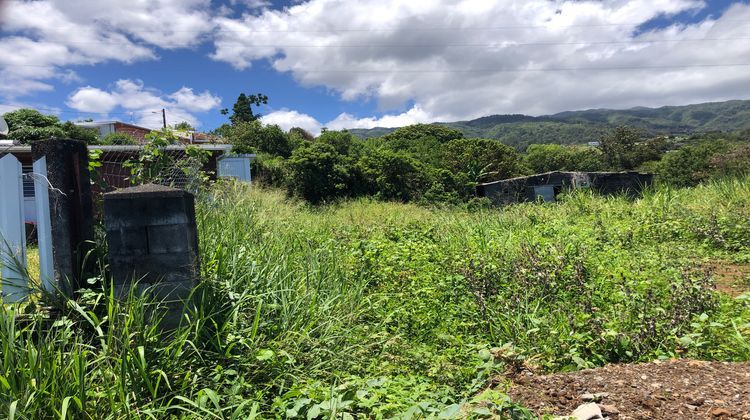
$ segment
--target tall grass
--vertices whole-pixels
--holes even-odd
[[[750,295],[735,298],[715,292],[713,275],[704,268],[706,262],[750,263],[750,179],[719,181],[692,189],[653,189],[637,200],[575,192],[556,204],[523,204],[500,209],[431,209],[410,205],[359,200],[317,209],[288,199],[282,193],[223,184],[197,200],[202,282],[195,291],[182,327],[169,333],[161,332],[147,291],[119,302],[111,292],[105,272],[74,300],[59,302],[51,319],[34,298],[28,303],[4,307],[0,313],[0,408],[0,418],[130,418],[375,417],[449,415],[486,385],[492,374],[511,369],[555,371],[664,357],[693,357],[722,360],[750,360]],[[524,411],[498,397],[495,409],[523,415]]]

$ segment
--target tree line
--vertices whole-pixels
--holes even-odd
[[[657,173],[659,182],[677,186],[693,186],[710,178],[743,175],[750,166],[750,136],[747,131],[731,133],[718,132],[697,134],[689,137],[648,137],[638,129],[622,126],[601,137],[598,146],[547,144],[531,144],[522,152],[493,139],[466,137],[461,131],[444,125],[420,124],[403,127],[382,136],[362,139],[345,130],[339,131],[324,130],[317,138],[299,127],[284,132],[278,125],[264,125],[252,107],[267,103],[268,99],[264,94],[247,95],[242,93],[231,110],[221,110],[230,120],[212,132],[232,144],[235,153],[257,153],[253,168],[255,181],[268,186],[287,189],[288,193],[315,204],[362,196],[407,202],[458,204],[473,201],[476,184],[549,171],[605,171],[638,170]],[[99,139],[96,130],[86,129],[33,110],[23,109],[4,114],[11,128],[11,137],[26,142],[41,138],[66,137],[81,139],[91,144],[135,144],[135,139],[125,134],[115,133]]]

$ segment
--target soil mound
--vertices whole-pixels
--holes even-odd
[[[579,406],[592,402],[597,403],[604,417],[616,419],[750,419],[750,363],[709,362],[692,360],[669,360],[642,364],[614,365],[575,372],[537,376],[523,373],[516,377],[508,393],[514,401],[522,404],[538,414],[569,415]]]

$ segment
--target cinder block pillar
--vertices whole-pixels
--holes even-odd
[[[88,161],[88,151],[85,143],[77,140],[53,139],[32,142],[32,156],[34,161],[46,156],[47,168],[47,178],[50,184],[49,201],[51,228],[51,238],[53,254],[54,280],[55,286],[68,295],[80,288],[82,281],[90,273],[94,262],[92,258],[86,261],[86,256],[93,248],[94,231],[93,226],[94,217]]]
[[[115,287],[115,293],[124,297],[137,281],[138,291],[149,290],[151,299],[167,303],[168,311],[160,326],[171,329],[178,325],[185,309],[184,305],[197,281],[199,270],[198,242],[193,195],[183,190],[159,185],[149,184],[123,189],[104,194],[104,208],[105,224],[109,254],[109,264]]]

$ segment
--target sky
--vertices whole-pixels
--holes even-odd
[[[750,98],[750,1],[651,0],[304,0],[70,0],[0,1],[0,113],[29,106],[65,119],[121,120],[151,127],[161,126],[161,109],[165,109],[169,125],[185,120],[201,130],[211,130],[228,120],[219,110],[231,107],[240,92],[266,94],[270,101],[259,109],[264,121],[288,129],[297,125],[317,135],[322,129],[393,127],[425,122],[466,120],[488,115],[517,113],[539,115],[579,109],[674,105]]]

